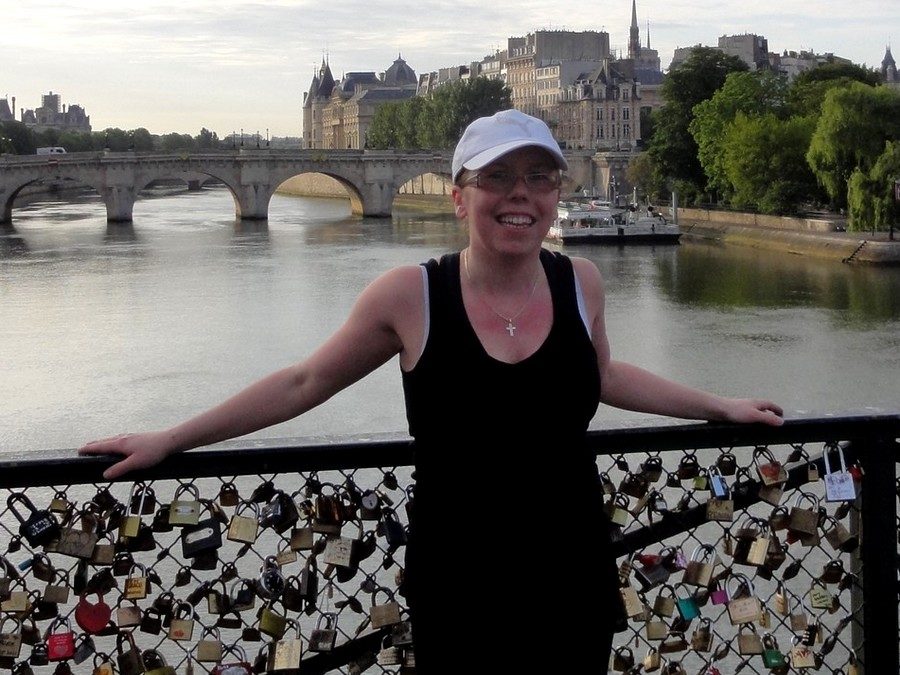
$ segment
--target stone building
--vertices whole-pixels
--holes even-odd
[[[0,99],[0,122],[15,121],[15,97],[12,97],[12,103],[11,106],[7,98]]]
[[[67,110],[65,105],[61,104],[60,95],[52,92],[42,96],[42,103],[39,108],[32,110],[23,110],[21,121],[28,127],[36,131],[43,131],[52,129],[60,131],[69,131],[79,133],[91,133],[90,117],[85,114],[85,110],[80,105],[74,104],[69,105]]]
[[[537,71],[555,62],[560,63],[568,61],[592,61],[599,62],[610,56],[609,37],[607,32],[587,31],[582,32],[560,31],[537,31],[522,37],[512,37],[508,39],[506,68],[506,84],[510,87],[512,107],[534,116],[538,116],[537,91],[536,87]]]
[[[378,107],[387,102],[405,100],[415,95],[419,80],[415,73],[399,55],[392,65],[379,76],[373,71],[346,73],[339,82],[335,81],[328,63],[324,59],[318,72],[314,75],[308,91],[304,93],[303,112],[303,147],[315,149],[360,149],[365,147],[367,132]]]
[[[900,75],[898,72],[896,63],[891,53],[890,46],[887,46],[885,55],[881,64],[881,73],[883,81],[885,85],[893,88],[900,89]]]
[[[589,72],[583,73],[574,83],[563,90],[559,103],[559,120],[555,130],[556,139],[565,147],[571,149],[628,150],[635,148],[640,144],[640,130],[641,86],[627,68],[633,67],[630,62],[607,59],[600,66]]]
[[[767,38],[753,34],[744,34],[740,35],[722,36],[718,38],[718,49],[727,54],[736,56],[746,63],[751,71],[769,68],[768,45]]]

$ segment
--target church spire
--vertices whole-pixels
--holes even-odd
[[[628,50],[628,58],[638,58],[641,50],[640,41],[639,28],[637,20],[636,4],[636,0],[632,0],[632,14]]]

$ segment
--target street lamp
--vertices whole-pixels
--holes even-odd
[[[243,128],[241,128],[241,140],[240,144],[243,149],[244,143],[244,135]]]
[[[266,143],[266,145],[267,149],[270,145],[269,136],[269,130],[267,127],[266,132],[267,138]]]
[[[256,147],[259,148],[260,146],[260,135],[258,130],[257,129],[256,136]]]

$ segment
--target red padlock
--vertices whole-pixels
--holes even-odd
[[[75,609],[75,618],[78,625],[88,634],[98,634],[107,627],[110,621],[112,612],[111,607],[104,602],[102,595],[98,594],[99,599],[97,603],[93,603],[89,602],[86,593],[81,595]]]
[[[75,635],[72,631],[70,622],[67,618],[57,617],[49,626],[45,637],[45,641],[47,646],[47,652],[49,661],[60,661],[72,658],[75,651]],[[54,633],[53,631],[58,626],[65,626],[65,631]]]

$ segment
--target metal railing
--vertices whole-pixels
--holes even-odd
[[[408,504],[415,498],[411,444],[403,438],[360,442],[235,443],[181,455],[117,483],[99,478],[111,459],[53,452],[6,456],[0,465],[0,667],[23,673],[46,666],[88,673],[107,664],[125,675],[151,668],[157,655],[180,672],[211,672],[218,663],[244,662],[254,672],[297,670],[306,673],[411,672],[414,668],[402,582]],[[780,428],[703,424],[589,432],[606,498],[628,622],[615,637],[612,671],[677,673],[798,672],[813,667],[822,672],[898,673],[898,486],[896,469],[900,414],[792,420]],[[826,454],[832,474],[840,474],[842,454],[853,493],[838,500],[825,488]],[[47,659],[41,649],[72,641]],[[60,529],[48,540],[40,519]]]

